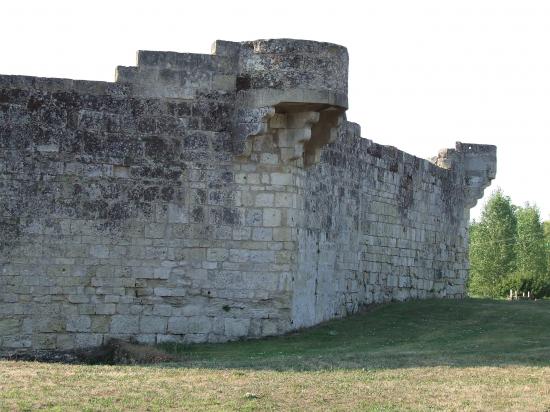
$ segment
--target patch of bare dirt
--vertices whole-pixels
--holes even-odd
[[[106,344],[99,347],[69,351],[31,351],[0,354],[0,359],[11,360],[49,362],[79,364],[118,364],[129,365],[134,364],[138,365],[177,361],[176,357],[160,350],[152,346],[112,339]]]

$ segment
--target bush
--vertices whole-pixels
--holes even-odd
[[[508,295],[510,290],[511,289],[519,293],[531,291],[536,298],[550,297],[550,278],[546,275],[542,274],[519,272],[514,272],[503,279],[500,285],[500,291],[501,295]]]

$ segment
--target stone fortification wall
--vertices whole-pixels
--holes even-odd
[[[356,311],[362,305],[390,300],[434,296],[463,297],[467,270],[467,213],[495,174],[495,147],[458,144],[429,162],[361,138],[358,126],[346,121],[348,56],[345,48],[333,44],[281,39],[238,43],[217,41],[211,55],[141,51],[136,67],[118,67],[115,83],[0,75],[0,349],[65,349],[99,345],[111,337],[134,338],[142,342],[213,342],[278,334]]]
[[[294,286],[293,307],[296,325],[307,326],[335,317],[356,312],[362,305],[397,300],[436,297],[460,298],[465,296],[468,271],[468,233],[469,209],[482,194],[481,180],[467,182],[478,170],[466,161],[474,148],[490,158],[481,160],[484,169],[478,172],[486,186],[494,172],[494,147],[457,144],[457,148],[452,150],[457,168],[446,169],[388,146],[382,146],[360,136],[359,125],[348,123],[340,131],[337,142],[324,148],[320,165],[304,170],[304,215],[299,235],[298,284]]]

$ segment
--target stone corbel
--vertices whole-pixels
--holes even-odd
[[[319,121],[320,113],[313,111],[303,111],[305,112],[287,113],[276,114],[270,121],[269,126],[275,136],[275,140],[280,150],[281,160],[286,163],[303,157],[305,144],[312,138],[312,126]]]
[[[340,109],[331,107],[319,112],[319,120],[312,128],[312,138],[304,145],[304,165],[307,166],[315,164],[320,161],[321,148],[337,140],[338,130],[344,119],[344,112]]]
[[[344,118],[344,113],[342,109],[333,107],[313,110],[303,110],[308,108],[303,106],[299,111],[294,107],[290,109],[284,105],[276,106],[265,106],[257,108],[241,108],[237,111],[234,122],[233,137],[233,143],[234,153],[238,156],[250,156],[252,151],[252,138],[260,135],[269,134],[273,136],[275,144],[280,151],[280,159],[284,163],[300,160],[299,166],[308,166],[319,162],[322,147],[334,141],[338,135],[337,131]]]

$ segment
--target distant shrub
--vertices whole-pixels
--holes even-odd
[[[518,291],[518,293],[526,293],[530,291],[536,298],[549,297],[550,295],[550,278],[548,275],[542,274],[519,272],[514,272],[503,279],[500,285],[500,295],[508,295],[510,290]]]

